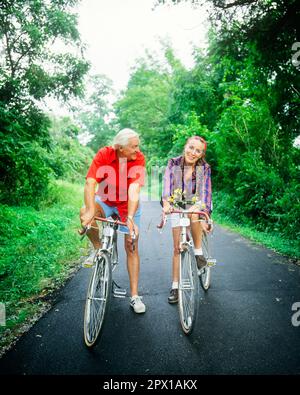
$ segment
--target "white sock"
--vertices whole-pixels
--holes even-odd
[[[194,249],[194,254],[197,255],[203,255],[203,251],[201,247],[200,249]]]
[[[173,282],[172,285],[172,289],[178,289],[178,282]]]
[[[131,301],[132,300],[138,297],[138,295],[134,295],[131,297]]]

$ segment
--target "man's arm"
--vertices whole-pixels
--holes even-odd
[[[129,218],[133,218],[134,215],[137,210],[139,202],[140,188],[140,184],[138,183],[131,183],[128,189],[128,216]]]
[[[84,200],[86,208],[86,210],[84,214],[83,214],[81,218],[82,222],[82,225],[85,226],[89,224],[92,220],[94,216],[95,212],[95,188],[97,184],[97,182],[95,179],[88,177],[85,184],[84,191]]]

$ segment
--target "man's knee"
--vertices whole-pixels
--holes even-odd
[[[131,240],[125,236],[125,250],[127,255],[133,255],[138,253],[138,242],[137,238],[134,242],[134,251],[133,249],[133,245]]]

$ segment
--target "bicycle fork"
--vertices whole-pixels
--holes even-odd
[[[181,252],[185,251],[190,247],[192,247],[192,241],[187,239],[187,228],[183,226],[181,228],[181,236],[180,249]]]

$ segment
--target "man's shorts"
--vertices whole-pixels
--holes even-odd
[[[99,195],[95,195],[95,202],[99,204],[102,208],[104,212],[106,218],[110,217],[112,214],[116,214],[120,216],[119,212],[117,207],[113,206],[110,206],[105,203],[101,201]],[[139,201],[139,205],[137,210],[133,218],[134,222],[140,230],[141,209],[141,205]],[[123,233],[129,234],[128,228],[124,226],[119,226],[118,230]]]

